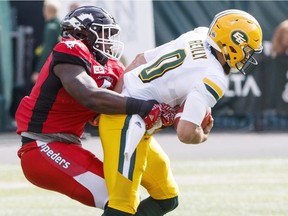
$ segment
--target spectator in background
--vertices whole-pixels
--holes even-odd
[[[80,5],[78,2],[74,2],[72,3],[71,3],[69,7],[69,11],[73,11],[77,8],[81,6]]]
[[[285,54],[288,49],[288,19],[283,21],[276,27],[272,39],[272,56],[275,57],[282,54]]]
[[[60,8],[60,2],[57,0],[46,0],[44,1],[43,10],[43,15],[45,20],[45,24],[42,39],[43,37],[42,42],[40,46],[38,46],[35,50],[35,54],[37,57],[37,61],[34,68],[34,72],[32,73],[31,80],[31,81],[33,85],[36,81],[38,77],[39,72],[44,64],[51,51],[52,51],[54,46],[60,41],[60,21],[57,16]]]

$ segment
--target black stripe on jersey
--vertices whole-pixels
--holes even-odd
[[[220,97],[216,91],[208,85],[205,83],[204,83],[207,90],[212,94],[216,101],[217,101],[221,98]]]
[[[136,160],[136,150],[135,150],[131,157],[130,162],[130,166],[129,168],[128,179],[130,179],[132,182],[133,178],[134,171]]]
[[[47,120],[49,112],[51,109],[56,99],[59,89],[63,88],[62,87],[62,84],[60,80],[51,70],[51,65],[49,69],[49,74],[47,78],[42,85],[40,89],[40,93],[37,100],[33,110],[33,114],[32,115],[31,120],[28,125],[28,131],[32,132],[41,133],[42,131],[44,122]]]
[[[85,68],[86,72],[90,75],[91,68],[91,64],[89,61],[78,56],[73,55],[61,52],[53,51],[53,58],[51,64],[51,66],[52,68],[58,64],[64,63],[65,64],[70,64],[79,65]]]

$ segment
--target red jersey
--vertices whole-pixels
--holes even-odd
[[[95,60],[93,56],[85,45],[81,41],[73,39],[63,39],[54,47],[53,51],[47,59],[40,72],[38,79],[29,96],[25,96],[20,103],[16,113],[17,131],[18,135],[22,132],[49,133],[64,133],[73,134],[80,137],[84,129],[86,122],[95,116],[95,112],[83,106],[70,95],[66,91],[63,87],[60,79],[54,74],[53,69],[55,65],[63,63],[74,64],[84,67],[87,73],[94,79],[98,86],[113,89],[117,81],[124,70],[124,66],[117,60],[109,59],[105,66],[103,66]]]

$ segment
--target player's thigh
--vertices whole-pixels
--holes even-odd
[[[115,175],[118,170],[118,164],[119,160],[124,160],[124,151],[122,155],[120,152],[125,150],[121,149],[121,141],[123,141],[127,128],[125,127],[126,115],[107,115],[101,114],[99,124],[99,133],[103,149],[104,161],[104,167],[105,177],[108,181],[107,180],[108,189],[110,184],[114,185],[116,180]]]
[[[149,144],[149,139],[143,138],[140,143],[137,147],[137,151],[134,152],[129,161],[125,157],[125,151],[126,145],[129,145],[126,140],[127,131],[129,127],[129,123],[132,115],[106,115],[102,114],[100,118],[99,127],[99,132],[103,148],[104,154],[104,162],[105,178],[114,185],[111,181],[115,178],[115,173],[119,172],[128,178],[125,173],[131,164],[129,175],[133,174],[131,169],[136,167],[138,172],[143,172],[146,162],[147,152]]]
[[[103,178],[103,163],[90,152],[78,145],[55,142],[49,144],[33,142],[21,148],[20,151],[22,150],[21,163],[22,169],[25,176],[30,182],[42,188],[59,192],[68,196],[84,204],[91,206],[103,207],[107,201],[107,191],[104,179]]]
[[[129,144],[126,140],[127,136],[127,132],[131,116],[123,115],[104,115],[102,114],[100,118],[99,131],[102,143],[104,154],[104,170],[106,183],[109,193],[109,207],[110,207],[133,214],[135,213],[139,203],[139,196],[138,191],[141,181],[142,175],[145,169],[150,140],[149,138],[143,137],[129,160],[125,155],[125,147]]]
[[[145,187],[150,195],[155,199],[165,199],[174,197],[178,195],[178,186],[174,178],[170,165],[170,159],[155,139],[152,136],[150,144],[150,148],[148,152],[147,163],[146,169],[143,175],[141,184]]]

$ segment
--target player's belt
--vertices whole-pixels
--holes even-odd
[[[26,137],[22,136],[21,138],[22,146],[26,145],[27,144],[35,141],[36,140]]]

